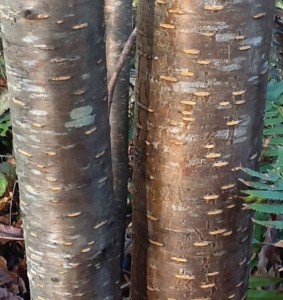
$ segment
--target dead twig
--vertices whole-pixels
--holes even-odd
[[[118,78],[121,71],[127,58],[131,51],[131,49],[133,45],[136,38],[137,28],[135,28],[128,39],[120,56],[115,70],[110,79],[108,85],[108,104],[109,114],[111,109],[111,105],[113,101],[113,96]]]

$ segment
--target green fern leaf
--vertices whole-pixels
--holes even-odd
[[[5,176],[1,173],[0,174],[0,197],[2,197],[6,190],[8,183],[8,182]]]
[[[243,192],[251,196],[255,196],[253,197],[269,200],[278,200],[283,201],[283,193],[282,191],[258,190],[246,190]]]
[[[269,291],[261,290],[251,289],[253,290],[249,290],[248,293],[247,299],[250,300],[283,300],[283,294],[278,293],[273,291]]]
[[[269,145],[278,145],[282,146],[283,144],[283,137],[274,137],[274,139],[273,137],[269,143]]]
[[[262,221],[254,219],[253,218],[253,222],[257,224],[261,225],[265,227],[271,227],[273,228],[282,230],[283,228],[283,221]]]
[[[281,127],[270,128],[266,128],[263,130],[263,134],[264,136],[275,135],[283,135],[283,126]]]
[[[265,113],[265,119],[275,117],[279,115],[279,113],[277,109],[274,109],[274,106],[270,103],[267,104],[267,108],[268,108],[266,112]],[[269,107],[268,105],[269,104]]]
[[[278,215],[283,214],[283,205],[269,204],[262,204],[254,203],[248,206],[250,207],[250,208],[258,212],[262,212],[271,214],[275,214]]]
[[[270,118],[266,119],[264,123],[265,123],[265,126],[274,126],[279,125],[283,123],[282,117],[273,117],[275,118]]]
[[[265,287],[269,285],[278,283],[282,282],[282,279],[277,277],[267,277],[251,276],[249,280],[249,288],[254,288]]]
[[[246,186],[251,187],[257,190],[262,190],[279,191],[283,191],[283,181],[278,181],[275,183],[268,184],[260,182],[249,181],[245,181],[241,179],[239,179],[240,181],[246,185]]]
[[[242,168],[243,171],[249,175],[249,176],[254,177],[267,181],[273,181],[273,182],[277,180],[270,174],[268,173],[262,173],[246,168]]]

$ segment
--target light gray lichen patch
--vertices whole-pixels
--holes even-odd
[[[37,41],[38,41],[39,37],[31,34],[29,34],[23,38],[22,41],[26,43],[33,43]]]
[[[95,115],[93,113],[92,115],[93,109],[91,106],[84,106],[82,107],[76,108],[71,111],[70,115],[71,121],[65,123],[64,126],[67,128],[79,128],[93,124],[93,123],[95,119]]]
[[[208,87],[206,83],[201,81],[196,81],[198,80],[191,82],[185,81],[181,81],[174,83],[173,88],[174,92],[179,92],[181,91],[185,93],[193,93],[199,90],[200,89],[205,89]]]
[[[35,109],[31,109],[33,110],[30,110],[30,114],[37,116],[47,116],[48,115],[47,111],[39,110]]]
[[[261,45],[263,40],[262,36],[256,36],[258,37],[253,37],[245,40],[240,44],[245,45],[251,45],[255,47],[259,46]]]
[[[215,40],[218,42],[228,42],[234,39],[235,35],[234,33],[217,33],[215,36]]]

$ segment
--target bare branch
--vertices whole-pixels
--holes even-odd
[[[108,88],[108,98],[109,112],[110,112],[112,101],[113,103],[113,96],[118,78],[121,71],[127,58],[131,51],[131,49],[133,45],[136,38],[136,36],[137,28],[135,28],[128,39],[121,54],[117,63],[117,65],[116,69],[112,75],[110,81],[109,79]]]

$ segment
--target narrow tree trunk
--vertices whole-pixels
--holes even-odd
[[[79,0],[64,1],[48,0],[37,1],[21,0],[6,0],[1,2],[2,16],[1,22],[11,105],[11,112],[14,136],[14,148],[17,161],[17,172],[19,179],[21,206],[24,223],[28,269],[32,299],[119,299],[119,255],[116,246],[116,234],[113,205],[113,195],[109,129],[107,113],[107,86],[104,35],[103,1]]]
[[[111,140],[112,160],[114,180],[114,196],[116,208],[115,211],[118,221],[118,238],[122,252],[124,248],[125,223],[127,200],[128,166],[128,114],[129,92],[130,66],[130,59],[128,58],[121,72],[116,85],[110,112]],[[132,0],[115,1],[105,0],[106,27],[106,41],[107,57],[108,81],[114,72],[120,55],[127,40],[131,34],[132,26]]]
[[[278,6],[275,10],[275,15],[274,24],[271,53],[271,62],[276,65],[277,69],[278,68],[281,72],[283,68],[283,9],[279,7]]]
[[[137,46],[139,67],[136,102],[138,107],[137,137],[135,143],[135,163],[134,180],[135,192],[133,226],[134,234],[132,284],[132,299],[172,299],[245,299],[248,279],[252,228],[249,212],[243,208],[239,195],[238,178],[246,176],[240,170],[241,166],[252,168],[257,167],[260,154],[270,44],[274,3],[265,0],[251,1],[215,1],[183,0],[155,1],[140,0],[137,20],[138,36]]]

